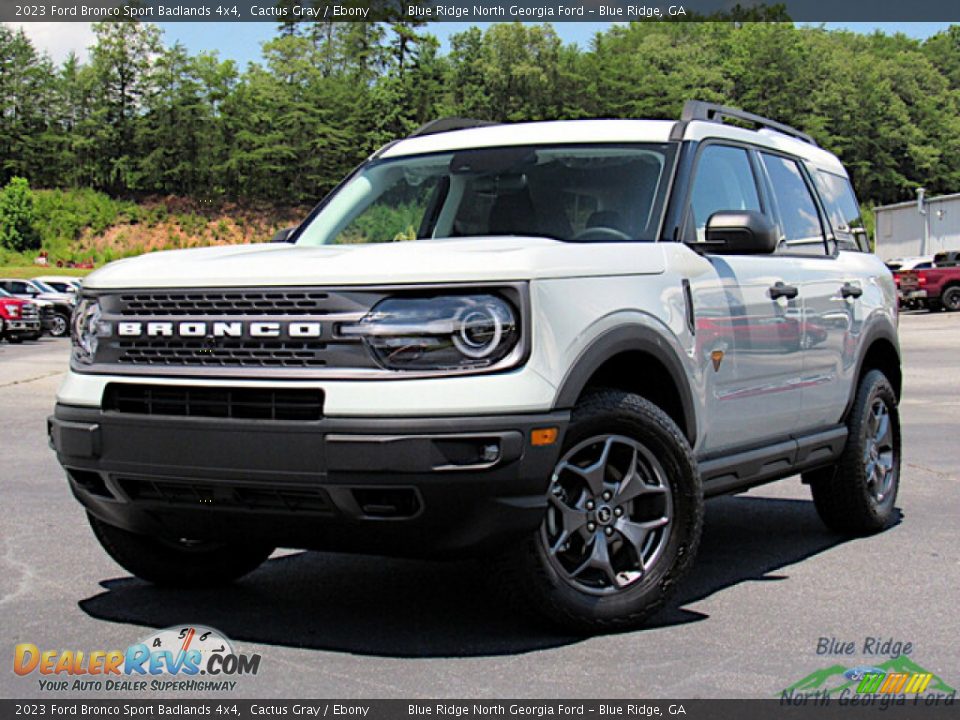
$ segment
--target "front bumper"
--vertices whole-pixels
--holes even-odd
[[[569,418],[568,412],[480,417],[392,418],[325,418],[315,421],[250,420],[140,415],[58,404],[48,424],[51,445],[67,472],[72,492],[89,512],[108,523],[139,533],[196,539],[255,538],[276,546],[414,556],[448,556],[493,551],[534,531],[544,515],[546,492]],[[557,441],[544,447],[531,445],[533,429],[558,427]]]
[[[30,320],[20,319],[14,320],[3,320],[1,324],[4,331],[15,333],[32,333],[40,331],[40,321],[37,319]]]

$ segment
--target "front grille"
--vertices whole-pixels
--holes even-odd
[[[277,368],[288,367],[309,368],[322,367],[327,364],[324,355],[327,346],[323,343],[298,341],[229,340],[212,343],[202,340],[155,339],[122,340],[117,343],[118,353],[117,362],[130,365],[220,367],[228,366]]]
[[[279,316],[294,315],[313,316],[357,310],[348,303],[341,302],[343,295],[313,290],[280,290],[274,291],[194,291],[159,293],[124,293],[119,296],[121,314],[125,316],[147,317],[212,316]]]
[[[326,491],[321,488],[277,485],[247,485],[220,483],[207,483],[188,480],[173,480],[138,477],[118,477],[116,481],[125,494],[134,502],[208,509],[217,509],[329,514],[333,512],[333,506]]]
[[[287,421],[316,421],[321,419],[323,411],[323,392],[318,390],[303,389],[219,388],[110,383],[105,390],[103,406],[106,411],[139,415]]]
[[[341,324],[359,321],[386,293],[366,290],[290,287],[286,288],[260,288],[121,291],[99,295],[103,324],[110,329],[100,340],[94,360],[94,370],[146,375],[193,375],[245,376],[250,372],[306,375],[325,368],[378,369],[378,364],[359,339],[342,337],[339,332]],[[291,329],[305,323],[317,328],[315,336],[296,335]],[[272,335],[256,334],[253,329],[258,323],[273,327]],[[181,327],[205,328],[197,334],[183,333]],[[163,327],[163,334],[148,331],[148,327]],[[134,326],[134,332],[120,330]]]
[[[26,304],[22,306],[22,315],[23,319],[37,319],[39,316],[39,310],[36,305],[31,303],[32,304]]]
[[[47,305],[40,308],[39,311],[40,317],[45,320],[53,318],[55,313],[54,308],[51,306]]]

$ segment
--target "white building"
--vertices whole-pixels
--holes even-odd
[[[920,192],[921,200],[904,202],[875,208],[875,251],[884,261],[893,258],[935,254],[939,251],[960,249],[960,193],[924,199]]]

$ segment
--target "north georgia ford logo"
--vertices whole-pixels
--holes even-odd
[[[275,338],[286,337],[300,339],[320,338],[322,333],[322,322],[293,322],[287,323],[267,321],[259,322],[225,321],[208,322],[202,321],[184,321],[180,322],[160,321],[143,322],[139,321],[121,321],[116,324],[118,337],[143,337],[218,338]]]

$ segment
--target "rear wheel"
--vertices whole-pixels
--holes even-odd
[[[848,439],[843,454],[834,466],[804,474],[804,480],[810,484],[815,506],[823,522],[834,531],[853,536],[868,535],[885,529],[893,519],[900,475],[901,436],[896,395],[885,375],[877,370],[871,370],[861,379],[853,408],[848,419]]]
[[[168,539],[133,533],[108,524],[89,514],[88,519],[95,535],[109,555],[125,569],[137,577],[159,585],[182,587],[200,587],[226,584],[254,570],[268,558],[273,549],[265,546],[253,544],[196,541],[184,538]]]
[[[947,289],[942,296],[942,304],[945,309],[952,312],[960,310],[960,286],[955,286]]]
[[[637,395],[611,390],[593,391],[575,408],[563,451],[551,479],[546,516],[539,531],[509,559],[506,590],[526,608],[534,607],[554,621],[575,630],[611,630],[637,626],[662,606],[693,562],[702,529],[703,501],[699,475],[689,444],[674,422],[663,411]]]

